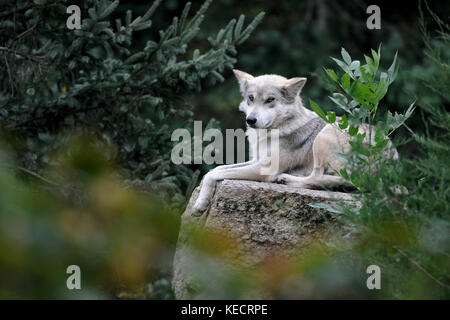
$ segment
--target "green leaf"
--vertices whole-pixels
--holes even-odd
[[[351,136],[355,136],[358,132],[358,127],[350,126],[349,129],[349,135]]]
[[[384,138],[384,132],[383,132],[384,130],[380,127],[379,126],[376,130],[376,131],[374,139],[376,143],[381,142]]]
[[[354,61],[352,61],[349,67],[351,71],[352,70],[358,70],[360,66],[360,61],[356,60]]]
[[[396,111],[393,115],[390,111],[387,112],[387,116],[385,121],[384,123],[384,127],[389,131],[393,131],[400,127],[412,114],[415,108],[414,105],[414,101],[409,107],[405,113],[406,114],[398,114]]]
[[[350,92],[352,96],[353,97],[365,106],[367,107],[367,102],[366,104],[365,100],[370,101],[372,101],[373,94],[372,93],[369,86],[359,81],[359,79],[355,81],[356,85],[352,86],[351,92]]]
[[[347,51],[343,48],[341,50],[341,54],[343,59],[347,65],[350,65],[352,61],[350,56]]]
[[[342,61],[338,59],[332,57],[331,59],[336,62],[341,69],[345,72],[350,74],[351,72],[348,65],[347,65]]]
[[[320,117],[324,120],[327,121],[326,115],[325,114],[321,108],[315,102],[310,99],[310,105],[313,111]]]
[[[369,69],[368,71],[369,71],[373,78],[375,76],[377,72],[377,67],[374,61],[369,57],[365,55],[364,55],[367,65]]]
[[[341,122],[338,124],[340,129],[344,130],[345,129],[348,127],[348,122],[346,114],[345,116],[344,114],[341,118]]]
[[[356,186],[358,186],[360,182],[361,179],[360,178],[358,175],[352,175],[351,179],[351,183]]]
[[[411,117],[411,116],[415,109],[415,102],[416,101],[412,102],[405,113],[405,120]]]
[[[380,58],[379,54],[372,49],[371,50],[372,56],[373,58],[374,64],[377,68],[379,65]]]
[[[329,100],[331,100],[338,106],[345,111],[349,113],[350,113],[350,110],[347,105],[348,101],[348,100],[343,94],[337,93],[333,93],[333,95],[328,97],[331,99]]]
[[[367,65],[363,65],[365,66],[360,66],[359,69],[361,74],[361,78],[362,78],[364,82],[368,83],[372,82],[372,76],[369,69],[369,72],[368,70],[369,66]]]
[[[373,147],[376,149],[384,149],[387,145],[389,141],[389,139],[383,139],[380,141],[375,143],[377,144]]]
[[[430,179],[429,175],[428,177],[424,177],[419,179],[418,182],[418,186],[420,189],[425,182],[428,182],[426,181]]]
[[[343,168],[339,170],[339,173],[341,177],[342,177],[346,180],[350,179],[349,178],[347,171],[345,168]]]
[[[398,72],[399,67],[397,61],[398,52],[396,52],[392,65],[389,68],[387,72],[389,81],[389,85],[390,84],[396,79]]]
[[[327,74],[333,81],[337,81],[338,77],[334,71],[335,70],[329,69],[325,69],[325,70]]]
[[[389,86],[389,82],[386,75],[386,77],[382,76],[385,75],[384,71],[380,77],[380,81],[374,93],[373,97],[373,101],[376,103],[380,101],[386,94]]]
[[[327,119],[326,121],[331,124],[335,122],[336,120],[336,116],[335,112],[328,111],[327,114]]]
[[[341,78],[341,84],[344,89],[348,89],[350,86],[350,77],[348,73],[344,73],[342,77]]]

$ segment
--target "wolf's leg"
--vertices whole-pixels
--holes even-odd
[[[320,175],[312,175],[305,177],[300,177],[287,174],[282,174],[277,177],[276,182],[282,182],[290,186],[302,188],[320,188],[324,189],[336,187],[341,186],[352,186],[340,176],[336,176],[324,174]]]
[[[256,160],[252,160],[246,162],[234,164],[224,165],[219,166],[209,171],[205,176],[202,182],[200,191],[201,190],[195,205],[194,204],[194,209],[198,211],[205,210],[200,208],[208,206],[202,203],[209,200],[208,196],[203,196],[203,194],[212,194],[214,190],[215,186],[207,177],[211,176],[213,172],[223,171],[233,169],[246,167],[255,163],[256,163]],[[198,199],[206,199],[200,201]]]
[[[221,165],[211,170],[213,171],[217,171],[226,170],[234,168],[242,167],[250,165],[256,163],[256,160],[253,160],[249,161],[241,163],[231,164],[225,165]]]
[[[213,170],[207,173],[203,179],[202,184],[199,195],[196,202],[194,206],[194,210],[199,211],[204,211],[207,207],[212,196],[217,182],[226,179],[250,180],[257,181],[265,181],[270,178],[269,176],[260,174],[263,167],[260,163],[256,162],[245,166],[232,168],[228,169],[218,170],[217,171]]]
[[[333,150],[340,146],[343,142],[339,142],[340,137],[334,131],[326,132],[324,130],[332,130],[332,127],[326,127],[317,137],[313,144],[313,169],[310,175],[305,177],[301,177],[287,174],[281,174],[276,179],[277,182],[283,182],[289,185],[301,188],[324,188],[322,189],[332,188],[340,186],[345,186],[352,187],[352,185],[340,176],[331,175],[325,174],[325,167],[331,163],[335,169],[339,169],[344,165],[336,160],[336,155],[333,154]]]
[[[325,168],[322,161],[317,157],[314,157],[314,166],[313,170],[309,176],[301,177],[288,174],[279,174],[274,181],[284,183],[288,185],[297,187],[302,188],[319,188],[324,189],[337,187],[342,186],[352,187],[352,185],[340,176],[337,176],[325,174]]]

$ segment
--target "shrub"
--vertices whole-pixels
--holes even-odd
[[[419,135],[410,131],[413,139],[419,146],[419,152],[411,159],[401,158],[397,161],[380,162],[380,158],[372,158],[377,166],[376,174],[369,174],[367,161],[370,157],[369,150],[374,150],[373,146],[352,145],[352,154],[365,156],[357,158],[348,157],[351,171],[357,171],[356,177],[364,177],[355,181],[362,192],[355,195],[359,202],[358,207],[341,204],[335,204],[331,210],[342,217],[351,227],[352,240],[343,249],[351,253],[358,265],[365,266],[375,264],[381,266],[382,286],[379,296],[384,298],[431,299],[448,299],[450,286],[448,277],[450,241],[450,197],[450,150],[448,143],[450,136],[450,115],[444,106],[450,103],[449,96],[450,80],[448,76],[450,61],[441,54],[442,50],[449,50],[450,28],[444,23],[428,8],[440,29],[437,36],[428,33],[422,16],[422,27],[426,53],[429,59],[441,72],[435,74],[431,77],[416,79],[436,94],[444,101],[444,105],[432,105],[424,103],[419,96],[415,97],[418,105],[428,116],[423,118],[427,131],[427,135]],[[385,115],[380,127],[394,129],[405,120],[412,111],[411,106],[405,115]],[[364,106],[365,114],[360,119],[369,118],[375,108]],[[348,79],[350,75],[341,77],[340,87],[347,87]],[[386,132],[382,130],[380,138],[375,137],[376,144],[383,143]],[[334,94],[333,99],[340,105],[345,99]],[[339,173],[353,182],[355,174]],[[356,91],[358,96],[367,91],[370,98],[371,92],[364,89]],[[372,51],[374,62],[380,54]],[[327,114],[326,119],[333,118],[333,114]],[[347,68],[352,63],[347,63],[342,67]],[[354,113],[349,111],[350,117],[354,118]],[[386,79],[390,80],[389,71]]]
[[[389,137],[397,129],[413,114],[413,102],[404,114],[392,113],[388,111],[384,115],[377,113],[380,102],[386,94],[390,85],[395,79],[398,72],[397,53],[391,65],[386,72],[378,69],[381,56],[381,45],[377,52],[372,49],[372,57],[364,56],[366,64],[362,65],[359,60],[353,60],[343,47],[341,52],[343,60],[332,58],[338,65],[342,69],[343,73],[339,75],[332,69],[325,70],[337,90],[329,97],[336,106],[345,112],[341,117],[336,117],[336,112],[328,111],[326,115],[314,101],[310,101],[311,108],[323,119],[339,129],[351,138],[350,144],[351,148],[350,152],[339,155],[347,161],[351,170],[344,168],[337,172],[340,176],[349,181],[360,190],[367,186],[367,180],[371,180],[376,169],[388,154],[393,157],[394,153],[391,149]]]

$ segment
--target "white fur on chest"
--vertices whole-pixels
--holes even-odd
[[[246,133],[249,142],[250,160],[260,160],[275,156],[279,154],[279,138],[278,133],[272,130],[261,129],[247,128]]]

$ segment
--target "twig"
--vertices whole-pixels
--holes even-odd
[[[19,170],[24,172],[30,175],[47,183],[55,186],[59,186],[58,185],[57,183],[46,178],[42,176],[37,173],[23,167],[14,166],[2,165],[0,166],[9,169]]]
[[[14,84],[13,82],[11,73],[8,61],[6,55],[5,56],[5,62],[7,69],[9,79],[11,87],[11,96],[14,96]]]
[[[19,34],[19,35],[14,38],[8,47],[9,48],[11,48],[12,44],[16,41],[23,37],[35,29],[39,23],[39,21],[37,21],[32,27]]]
[[[404,252],[400,249],[398,247],[394,246],[393,248],[398,251],[398,252],[404,256],[415,266],[420,270],[423,272],[430,278],[434,281],[441,286],[445,288],[450,289],[450,286],[442,282],[437,279],[432,275],[418,263],[418,262],[411,258]]]
[[[14,50],[7,47],[0,47],[0,51],[3,51],[12,54],[18,55],[33,61],[39,64],[43,62],[40,61],[45,57],[41,56],[36,56],[27,54],[20,51]]]

